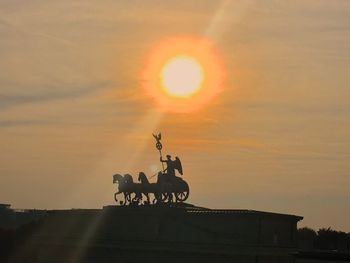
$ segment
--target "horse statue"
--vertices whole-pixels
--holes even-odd
[[[131,203],[131,192],[129,191],[128,182],[128,177],[126,178],[123,176],[119,174],[115,174],[114,176],[113,174],[113,184],[117,183],[117,191],[114,195],[114,198],[117,203],[118,203],[117,195],[121,194],[122,192],[124,195],[124,201],[119,201],[120,204],[122,204],[126,205]],[[132,180],[132,177],[131,178]]]
[[[118,186],[117,191],[114,195],[114,198],[118,204],[118,198],[116,197],[120,194],[124,194],[124,201],[119,201],[120,204],[123,205],[140,204],[138,203],[142,201],[142,194],[146,195],[147,201],[144,202],[150,203],[149,196],[147,189],[145,186],[144,180],[146,179],[148,183],[147,178],[144,173],[141,173],[145,176],[139,176],[139,181],[142,183],[136,183],[133,181],[133,177],[129,174],[122,175],[118,174],[113,175],[113,183],[116,183]],[[133,194],[134,196],[131,195]]]
[[[138,181],[141,183],[135,183],[131,175],[129,174],[122,175],[118,174],[113,175],[113,183],[117,183],[118,187],[117,192],[113,195],[117,203],[118,203],[117,195],[124,194],[124,201],[119,201],[121,205],[137,205],[141,203],[143,199],[141,198],[145,195],[146,199],[143,203],[144,204],[173,203],[175,198],[175,202],[184,202],[188,198],[189,192],[189,188],[187,183],[182,178],[174,176],[169,175],[160,171],[158,174],[157,181],[156,183],[150,183],[145,173],[141,171],[138,176]],[[150,194],[153,194],[153,198],[152,203],[150,199]]]
[[[141,186],[142,195],[143,193],[145,195],[147,199],[147,203],[150,204],[150,201],[149,194],[153,194],[153,198],[154,197],[152,202],[153,204],[163,202],[165,201],[165,199],[162,193],[159,182],[161,177],[162,179],[163,173],[161,172],[158,173],[157,182],[155,183],[150,183],[147,177],[144,172],[140,172],[138,178],[138,180],[139,182],[140,180],[142,188]]]

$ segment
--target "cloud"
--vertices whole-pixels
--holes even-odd
[[[101,83],[92,84],[85,87],[84,88],[73,86],[69,89],[65,89],[65,92],[60,91],[56,84],[51,87],[47,88],[46,91],[39,94],[12,94],[8,93],[2,94],[0,92],[0,108],[1,110],[16,106],[23,105],[23,104],[40,103],[62,100],[73,99],[86,96],[98,91],[100,91],[109,87],[107,83],[103,82],[99,82]]]
[[[49,121],[37,120],[3,120],[5,121],[0,121],[0,128],[8,127],[21,126],[27,126],[48,124],[53,123]]]
[[[7,19],[0,17],[0,26],[4,27],[14,32],[26,35],[30,35],[49,39],[65,45],[75,46],[77,45],[73,42],[64,38],[56,36],[51,34],[36,32],[31,29],[26,29],[26,27],[22,25],[19,25],[15,24]]]

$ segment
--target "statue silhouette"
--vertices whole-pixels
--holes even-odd
[[[182,165],[180,160],[179,157],[176,157],[175,160],[172,160],[170,155],[166,155],[167,159],[165,160],[162,159],[162,157],[160,157],[160,161],[163,162],[165,162],[167,164],[167,168],[163,171],[168,175],[172,177],[175,177],[175,170],[176,170],[181,174],[179,175],[183,175]]]
[[[164,171],[168,176],[175,177],[175,169],[176,169],[175,165],[175,161],[171,160],[171,156],[169,155],[166,156],[167,159],[165,160],[162,159],[162,157],[160,157],[160,161],[166,163],[167,167]]]
[[[156,147],[160,155],[160,161],[162,164],[162,171],[158,171],[157,183],[150,183],[145,173],[143,172],[139,172],[138,181],[139,183],[134,182],[132,176],[129,174],[122,175],[118,174],[113,175],[113,182],[118,186],[117,191],[114,195],[115,201],[121,205],[137,205],[142,204],[146,205],[162,203],[173,203],[174,197],[176,203],[182,202],[186,201],[189,195],[189,187],[186,181],[181,178],[176,176],[176,170],[183,176],[183,171],[180,159],[177,156],[173,161],[170,155],[166,155],[166,159],[163,161],[161,150],[162,150],[161,135],[160,133],[152,136],[156,139]],[[124,201],[118,200],[117,196],[120,194],[124,194]],[[151,203],[150,194],[153,194],[153,199]],[[166,163],[166,167],[164,170],[164,163]],[[142,199],[145,195],[146,200]],[[155,174],[149,178],[151,178],[157,174]]]

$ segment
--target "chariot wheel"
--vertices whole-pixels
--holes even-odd
[[[175,192],[176,203],[177,202],[183,202],[187,200],[189,196],[189,188],[188,184],[184,181],[183,183],[183,187],[182,191]]]
[[[173,193],[169,192],[165,192],[167,193],[163,193],[162,196],[162,202],[165,203],[172,203],[173,201]]]
[[[165,202],[167,200],[168,196],[168,194],[166,193],[161,193],[160,196],[160,200],[161,202]]]
[[[172,193],[170,191],[171,185],[169,183],[165,183],[163,184],[162,184],[160,193],[158,194],[158,198],[156,199],[162,203],[163,203],[170,199],[171,196],[172,198]]]
[[[156,204],[164,203],[167,199],[168,196],[166,192],[158,192],[154,194],[154,198],[152,202],[153,204],[158,203]]]

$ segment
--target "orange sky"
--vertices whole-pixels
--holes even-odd
[[[145,171],[148,176],[161,167],[151,133],[162,131],[164,139],[164,152],[180,156],[185,170],[184,178],[191,185],[190,202],[214,208],[243,208],[297,214],[305,217],[301,224],[317,228],[331,226],[339,230],[350,231],[349,186],[350,155],[349,74],[350,58],[349,17],[350,5],[349,1],[256,1],[135,1],[64,1],[50,2],[39,0],[30,2],[8,1],[0,3],[0,143],[2,151],[0,162],[0,202],[9,203],[16,208],[58,208],[99,207],[113,203],[112,174]],[[221,93],[199,110],[188,113],[159,112],[153,100],[144,94],[142,72],[150,51],[162,39],[179,35],[207,38],[214,45],[225,67],[226,79]]]

